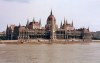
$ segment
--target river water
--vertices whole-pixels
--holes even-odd
[[[35,45],[31,45],[27,44],[26,46],[26,44],[22,45],[9,45],[1,44],[0,47],[0,63],[100,63],[100,43],[90,43],[88,44],[64,44],[66,45],[62,44],[49,44]]]

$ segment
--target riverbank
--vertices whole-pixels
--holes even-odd
[[[45,40],[41,39],[38,39],[34,40],[0,40],[0,44],[70,44],[81,43],[85,43],[96,42],[100,42],[100,40],[91,40],[93,41],[86,40],[82,41],[84,40],[78,40],[80,39],[76,40],[63,40],[65,39],[60,40],[56,39],[58,40]]]

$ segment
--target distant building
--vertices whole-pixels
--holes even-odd
[[[92,32],[92,39],[96,40],[100,40],[100,31],[95,31],[97,32]]]
[[[12,26],[7,26],[6,33],[7,39],[9,40],[24,39],[36,39],[40,38],[45,39],[91,39],[91,31],[90,33],[89,28],[87,29],[85,28],[75,29],[73,23],[73,20],[71,24],[68,23],[66,19],[64,19],[64,23],[61,22],[60,28],[58,28],[58,25],[56,23],[56,19],[53,14],[52,11],[51,12],[48,18],[47,17],[47,22],[44,28],[43,26],[42,28],[41,24],[41,20],[39,21],[38,22],[33,19],[32,23],[31,21],[30,23],[28,19],[27,22],[26,26],[21,26],[19,23],[19,26],[11,25]]]
[[[0,32],[0,40],[6,40],[6,33],[4,32]]]

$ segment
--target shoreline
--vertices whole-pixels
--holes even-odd
[[[61,40],[53,40],[55,41],[49,40],[32,40],[21,42],[23,41],[17,40],[0,40],[0,44],[79,44],[92,43],[100,43],[100,40],[95,40],[87,41],[77,40],[79,41],[75,41],[71,40],[73,41],[69,40],[71,41]]]

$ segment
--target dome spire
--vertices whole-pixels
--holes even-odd
[[[51,10],[51,14],[49,15],[52,15],[52,8]]]

